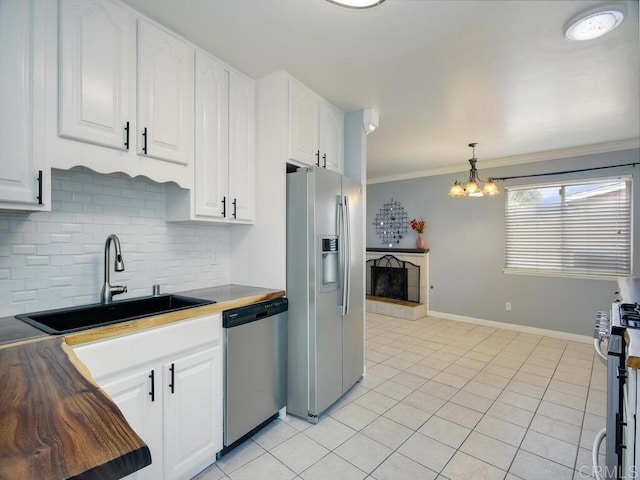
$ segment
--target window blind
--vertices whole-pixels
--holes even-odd
[[[632,216],[632,182],[630,177],[610,179],[598,179],[567,183],[559,183],[531,186],[507,187],[505,197],[505,272],[589,276],[623,276],[631,274]]]

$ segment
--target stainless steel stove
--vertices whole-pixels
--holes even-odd
[[[620,326],[627,328],[640,328],[640,305],[637,303],[619,303],[619,308]]]
[[[630,372],[626,365],[627,345],[625,334],[626,328],[640,328],[640,321],[638,317],[638,304],[621,303],[617,301],[612,304],[610,312],[598,312],[594,334],[594,344],[596,351],[607,367],[607,395],[606,428],[597,433],[593,447],[593,475],[598,480],[618,480],[636,478],[637,470],[635,463],[635,407],[630,409],[628,404],[629,376],[632,375],[632,389],[636,391],[636,371]],[[606,465],[599,465],[598,453],[603,440],[606,446]],[[602,344],[606,342],[606,353],[603,352]]]

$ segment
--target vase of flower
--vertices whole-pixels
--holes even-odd
[[[425,241],[422,234],[423,234],[426,223],[422,218],[420,219],[412,219],[410,222],[411,228],[418,233],[418,237],[416,243],[416,248],[423,250],[425,249]]]

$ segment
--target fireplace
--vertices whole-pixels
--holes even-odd
[[[367,261],[367,295],[417,303],[420,302],[420,267],[412,262],[401,260],[392,255],[385,255],[385,256]]]

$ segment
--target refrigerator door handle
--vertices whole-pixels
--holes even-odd
[[[343,202],[345,214],[344,213],[345,249],[345,261],[344,265],[346,282],[345,287],[346,292],[345,299],[345,305],[343,311],[345,316],[349,313],[351,282],[351,243],[350,220],[349,197],[344,195],[344,202]]]
[[[338,201],[338,223],[340,243],[340,262],[342,270],[341,273],[341,297],[340,301],[341,309],[341,315],[346,316],[349,312],[350,276],[350,243],[349,216],[348,197],[340,195]]]
[[[339,241],[338,253],[339,251],[340,279],[340,290],[339,305],[341,314],[345,316],[346,289],[345,266],[346,258],[345,260],[344,225],[344,207],[343,203],[344,197],[340,194],[337,198],[337,223],[336,227]]]

